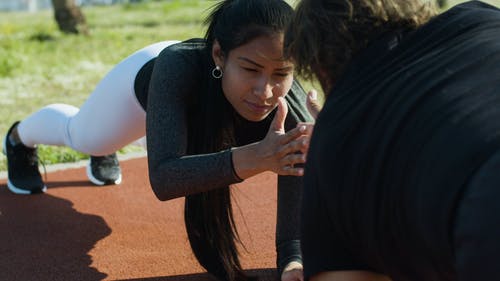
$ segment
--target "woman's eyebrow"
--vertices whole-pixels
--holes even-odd
[[[238,57],[238,59],[245,61],[254,65],[260,68],[264,68],[265,67],[252,60],[245,57]]]
[[[264,68],[265,67],[256,62],[248,58],[244,57],[238,57],[239,60],[242,60],[254,65],[257,67],[262,68]],[[286,66],[284,67],[275,69],[275,70],[280,71],[289,71],[293,70],[293,66]]]

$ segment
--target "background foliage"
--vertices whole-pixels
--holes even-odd
[[[0,12],[0,132],[2,136],[14,121],[22,119],[42,106],[53,103],[66,103],[78,106],[82,104],[102,77],[118,62],[133,52],[149,44],[163,40],[182,40],[194,37],[202,37],[204,32],[203,21],[214,1],[180,0],[169,1],[143,1],[138,3],[107,6],[84,6],[82,9],[86,17],[90,30],[90,36],[78,36],[61,34],[58,30],[51,9],[34,13],[20,12]],[[45,164],[76,161],[88,157],[67,148],[40,146],[40,157]],[[0,170],[5,170],[5,157],[0,155]],[[306,90],[312,87],[319,88],[316,83],[311,84],[306,82],[304,86]],[[130,146],[119,152],[123,153],[139,149]],[[485,1],[500,7],[500,0]],[[449,6],[463,1],[450,0]]]

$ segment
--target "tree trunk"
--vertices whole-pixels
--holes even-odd
[[[75,0],[52,0],[52,4],[54,9],[54,16],[60,30],[65,33],[78,34],[88,34],[88,30],[85,18],[79,7],[76,5]]]

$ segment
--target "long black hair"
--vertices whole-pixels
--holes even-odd
[[[201,66],[203,73],[201,77],[202,90],[197,95],[189,113],[189,124],[188,153],[193,154],[216,152],[231,148],[236,145],[234,131],[235,111],[222,93],[221,79],[216,79],[211,76],[211,71],[215,66],[211,56],[212,47],[214,40],[218,41],[225,56],[233,49],[243,45],[258,37],[279,33],[283,33],[293,14],[293,10],[284,0],[226,0],[217,3],[205,21],[208,26],[205,37],[206,45],[206,60]],[[192,249],[200,264],[209,272],[221,280],[233,281],[248,280],[243,271],[238,256],[236,242],[240,242],[233,218],[229,185],[209,191],[187,196],[185,203],[185,222],[189,240]]]

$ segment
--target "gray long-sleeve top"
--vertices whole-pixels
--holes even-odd
[[[137,92],[137,96],[143,106],[147,104],[147,139],[149,172],[150,182],[154,192],[160,200],[167,200],[230,185],[242,181],[234,173],[230,150],[226,150],[207,154],[187,155],[188,139],[188,111],[189,101],[201,91],[199,80],[200,75],[210,75],[210,69],[200,69],[206,54],[203,50],[206,44],[199,40],[179,43],[168,47],[161,52],[154,62],[148,91]],[[302,190],[302,177],[278,176],[278,200],[276,242],[278,256],[277,265],[280,270],[291,261],[301,261],[299,237],[299,213]],[[292,88],[286,97],[289,109],[285,124],[287,130],[295,127],[298,122],[313,121],[305,106],[306,94],[297,82],[294,82]],[[235,132],[237,145],[243,145],[262,140],[268,131],[274,113],[261,122],[252,122],[239,118]]]

